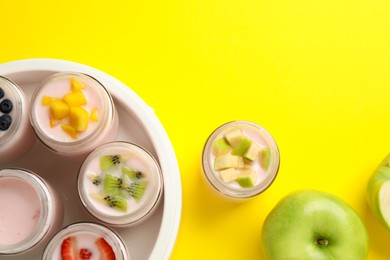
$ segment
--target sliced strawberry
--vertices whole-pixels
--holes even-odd
[[[64,260],[75,260],[76,258],[74,246],[75,242],[75,237],[71,236],[65,238],[62,243],[61,246],[61,259]]]
[[[88,249],[84,248],[82,248],[79,253],[80,260],[90,260],[92,256],[92,252]]]
[[[96,244],[98,248],[101,255],[101,258],[99,259],[110,260],[115,260],[116,258],[115,254],[110,244],[102,237],[96,241]]]

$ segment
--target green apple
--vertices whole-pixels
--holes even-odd
[[[290,194],[283,198],[273,209],[266,218],[262,230],[262,242],[264,253],[267,259],[276,260],[358,260],[367,258],[369,241],[367,230],[361,219],[351,206],[339,198],[331,194],[325,192],[312,190],[301,190]]]
[[[369,207],[375,216],[384,227],[390,230],[390,155],[389,153],[379,165],[370,178],[367,185],[367,200]]]

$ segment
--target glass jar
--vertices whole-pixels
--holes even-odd
[[[112,98],[108,90],[98,81],[94,78],[86,74],[69,72],[63,72],[54,74],[46,79],[36,89],[32,97],[32,105],[30,117],[31,123],[38,138],[48,147],[59,154],[75,156],[87,154],[102,143],[113,141],[116,137],[118,126],[118,115]]]
[[[72,223],[60,231],[53,237],[47,245],[43,253],[42,260],[57,260],[66,259],[61,255],[66,255],[73,258],[67,258],[69,259],[106,259],[127,260],[131,259],[125,245],[118,234],[113,230],[100,224],[89,222]]]
[[[132,143],[121,141],[117,141],[102,145],[89,154],[81,166],[78,177],[78,192],[82,203],[91,215],[108,225],[115,226],[131,226],[140,223],[149,217],[157,207],[162,196],[163,186],[163,178],[161,170],[158,163],[150,153],[140,146]]]
[[[42,249],[52,235],[60,229],[63,221],[63,205],[58,195],[55,191],[47,182],[37,175],[27,170],[14,168],[0,169],[0,255],[5,255],[9,256],[19,254],[36,252]]]
[[[35,143],[36,139],[28,119],[29,103],[22,89],[15,83],[4,77],[0,76],[0,163],[10,161],[16,159],[26,153],[31,147]]]
[[[280,156],[276,142],[269,132],[262,127],[252,122],[246,121],[233,121],[222,125],[212,132],[208,138],[203,149],[201,163],[202,161],[203,176],[209,187],[222,197],[237,201],[252,198],[263,192],[272,184],[278,173]]]

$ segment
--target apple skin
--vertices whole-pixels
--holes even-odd
[[[313,190],[301,190],[292,193],[281,199],[268,215],[264,221],[261,236],[264,253],[267,259],[274,260],[354,260],[366,259],[368,254],[369,242],[368,234],[365,226],[361,219],[353,208],[339,198],[331,194],[325,192]]]
[[[389,185],[390,179],[390,154],[388,154],[379,165],[373,173],[368,181],[367,186],[367,200],[369,207],[373,214],[386,229],[390,231],[390,226],[389,219],[386,220],[383,213],[387,212],[386,211],[386,207],[381,208],[380,193],[381,190],[384,186]],[[388,205],[388,201],[387,203],[381,204],[384,206]]]

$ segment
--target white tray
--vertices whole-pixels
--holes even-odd
[[[139,144],[151,152],[159,162],[162,169],[164,181],[164,196],[156,212],[146,221],[135,227],[116,229],[127,245],[132,259],[168,259],[173,248],[179,228],[181,213],[181,186],[179,169],[174,151],[169,139],[163,127],[151,108],[129,88],[119,81],[103,72],[81,64],[62,60],[46,59],[27,59],[0,64],[0,75],[7,77],[17,83],[26,93],[29,98],[33,90],[42,79],[55,72],[68,71],[73,71],[86,73],[96,78],[106,86],[112,95],[120,117],[120,127],[117,140],[125,140]],[[76,192],[76,182],[77,172],[81,162],[77,161],[67,161],[49,151],[38,141],[31,150],[21,158],[12,162],[0,164],[0,169],[10,166],[26,168],[31,170],[42,176],[47,180],[59,191],[63,198],[65,206],[64,226],[71,223],[85,220],[95,221],[82,206]],[[28,259],[40,259],[40,255],[29,255]],[[27,259],[25,257],[8,257],[14,259]]]

